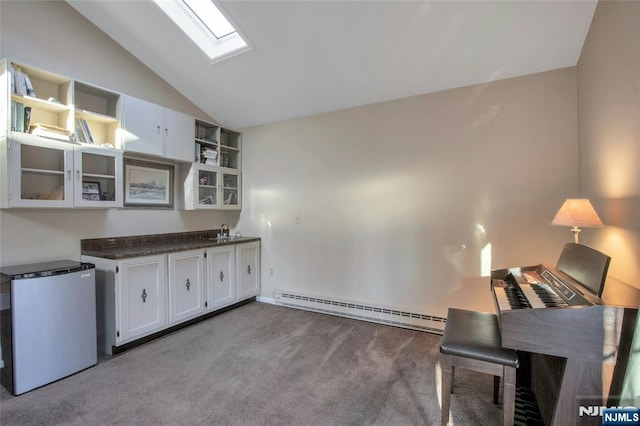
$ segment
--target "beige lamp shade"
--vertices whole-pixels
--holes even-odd
[[[592,228],[603,227],[603,223],[588,199],[566,199],[554,218],[551,224],[561,226],[569,226],[573,228],[571,230],[574,234],[574,240],[577,245],[579,242],[579,237],[580,227]]]
[[[588,199],[566,199],[554,218],[551,224],[561,226],[573,226],[593,228],[601,227],[605,226]]]

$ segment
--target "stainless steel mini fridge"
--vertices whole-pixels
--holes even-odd
[[[93,264],[66,260],[1,268],[2,292],[10,292],[10,306],[0,311],[2,354],[4,366],[0,374],[0,381],[13,395],[18,395],[62,378],[96,364],[97,360],[95,282],[95,269]]]

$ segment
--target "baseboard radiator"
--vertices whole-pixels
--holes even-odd
[[[443,334],[446,318],[405,311],[377,305],[368,305],[356,302],[335,299],[308,295],[282,290],[275,290],[274,295],[275,303],[281,305],[317,312],[352,318],[362,320],[416,330],[439,334]]]

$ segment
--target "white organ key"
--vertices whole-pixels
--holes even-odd
[[[500,287],[494,287],[494,292],[500,311],[512,310],[505,291],[504,288]]]
[[[532,308],[546,308],[546,305],[541,301],[539,297],[530,285],[526,285],[522,284],[520,287],[523,293],[531,305]]]

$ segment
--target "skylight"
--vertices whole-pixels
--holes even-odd
[[[219,60],[230,55],[239,53],[249,47],[234,27],[211,0],[153,0],[178,27],[212,60]]]

